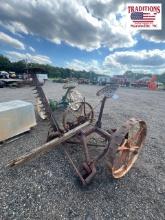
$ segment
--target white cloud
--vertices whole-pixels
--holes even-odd
[[[30,46],[29,49],[30,50],[33,52],[35,52],[35,49],[34,48]]]
[[[67,67],[71,69],[73,69],[79,71],[93,71],[97,73],[100,73],[100,65],[98,61],[96,60],[92,60],[87,62],[76,59],[72,60],[72,61],[67,63]]]
[[[20,22],[16,22],[10,21],[10,23],[6,22],[8,23],[0,21],[0,25],[8,30],[14,34],[15,34],[21,37],[21,34],[17,34],[20,32],[25,34],[29,34],[28,33],[25,26]]]
[[[53,0],[31,0],[21,1],[17,0],[13,1],[7,0],[1,0],[0,9],[0,25],[8,29],[13,33],[17,34],[19,33],[35,35],[45,38],[55,43],[59,44],[63,41],[72,46],[90,51],[98,48],[102,46],[104,47],[108,47],[112,50],[114,48],[131,47],[136,44],[135,36],[136,32],[126,29],[127,21],[125,16],[126,12],[125,4],[130,2],[129,0],[124,1],[120,0],[82,0],[78,1],[74,0],[59,0],[61,1]],[[165,42],[165,21],[162,15],[162,22],[163,26],[161,31],[143,31],[139,32],[142,36],[144,38],[151,41],[160,42]],[[162,11],[165,11],[165,5],[163,0],[159,0],[159,3],[162,3]],[[142,2],[139,0],[130,0],[135,3]],[[121,20],[115,17],[119,14],[121,15]],[[143,3],[148,3],[148,0],[143,0]],[[151,0],[149,1],[155,3],[155,0]]]
[[[87,62],[81,60],[76,59],[72,60],[73,61],[67,63],[67,67],[71,69],[77,70],[78,71],[82,71],[84,70],[90,72],[94,72],[98,74],[112,75],[113,73],[112,69],[104,65],[96,60],[91,60]]]
[[[89,11],[93,16],[98,18],[100,19],[104,19],[113,14],[117,15],[119,12],[121,16],[121,20],[119,22],[118,20],[117,29],[120,25],[120,23],[121,21],[123,25],[127,25],[127,20],[125,19],[126,11],[126,4],[129,3],[152,3],[156,4],[155,0],[149,0],[151,1],[146,0],[140,1],[142,0],[124,0],[126,1],[120,0],[83,0],[84,4],[86,4],[87,7]],[[160,3],[162,4],[162,30],[152,30],[146,31],[148,30],[142,31],[140,31],[141,36],[147,40],[159,43],[161,42],[165,42],[165,16],[163,16],[165,14],[163,14],[165,10],[165,4],[164,0],[160,0],[156,3]],[[133,36],[136,33],[132,33]]]
[[[152,31],[150,31],[150,35],[147,31],[142,31],[142,38],[145,38],[143,39],[148,40],[152,42],[161,43],[165,43],[165,36],[164,38],[165,34],[165,31],[161,31],[163,30],[159,31],[158,29],[157,33]]]
[[[121,22],[117,21],[115,12],[120,7],[121,0],[117,4],[113,1],[99,1],[95,6],[95,1],[60,0],[61,1],[53,0],[41,1],[31,0],[21,1],[17,0],[13,1],[7,0],[1,0],[0,9],[1,10],[0,17],[1,22],[0,24],[7,28],[14,33],[22,33],[40,36],[59,44],[62,40],[63,41],[72,46],[90,51],[98,48],[102,46],[112,48],[128,47],[133,46],[136,42],[129,30],[125,30],[125,28]]]
[[[129,51],[125,51],[115,52],[108,55],[102,63],[100,63],[96,60],[92,60],[87,62],[81,60],[75,59],[68,63],[67,62],[67,67],[76,70],[94,71],[98,74],[114,75],[119,74],[124,74],[125,71],[130,70],[134,71],[135,72],[152,73],[157,74],[161,73],[165,71],[165,50],[160,50],[156,49],[155,50],[151,50]]]
[[[164,44],[165,40],[165,18],[164,14],[165,10],[165,2],[164,0],[161,0],[157,1],[157,3],[161,3],[162,5],[162,30],[158,30],[142,31],[140,32],[143,38],[150,41],[158,43],[163,42]],[[155,0],[150,0],[149,2],[152,3],[156,3]],[[143,3],[148,3],[148,1],[149,0],[143,0]]]
[[[83,0],[84,6],[85,4],[88,10],[93,16],[98,18],[101,19],[106,18],[111,13],[113,13],[119,10],[120,6],[123,2],[122,0],[116,0],[118,1],[112,0]]]
[[[8,51],[10,52],[6,52],[8,58],[12,61],[27,60],[29,62],[43,64],[52,64],[52,63],[51,59],[47,56],[41,55],[40,54],[34,55],[27,53],[20,53],[13,51]]]
[[[89,51],[102,47],[108,47],[112,52],[114,48],[133,47],[136,43],[136,32],[128,29],[127,26],[126,13],[126,3],[130,2],[129,0],[124,1],[122,0],[69,0],[27,0],[23,1],[15,0],[1,0],[0,9],[0,25],[6,28],[15,34],[35,35],[37,39],[45,38],[57,44],[64,42],[72,46]],[[143,71],[154,71],[159,72],[164,71],[164,58],[161,50],[152,50],[148,51],[144,50],[137,52],[133,51],[115,52],[106,57],[104,62],[100,63],[95,60],[85,62],[75,59],[71,62],[67,64],[68,67],[81,70],[94,71],[98,73],[109,74],[118,74],[123,72],[128,69]],[[145,39],[156,42],[165,42],[165,21],[163,16],[162,21],[163,26],[161,31],[142,31],[138,32]],[[39,60],[39,62],[51,63],[50,58],[42,55],[32,55],[28,52],[25,56],[32,60]],[[25,47],[20,41],[16,40],[14,44],[16,48],[24,49]],[[8,54],[13,57],[16,55],[17,58],[22,59],[25,54]],[[162,10],[165,11],[165,5],[163,0],[159,0],[159,3],[162,3]],[[131,0],[131,3],[134,2],[142,2],[139,0]],[[143,0],[143,3],[148,3],[148,0]],[[32,48],[28,48],[33,52],[36,52]],[[116,15],[121,15],[119,20]],[[155,3],[155,0],[151,0],[149,1]],[[0,40],[4,42],[4,37]]]
[[[23,49],[25,49],[25,45],[23,43],[16,39],[11,37],[8,35],[2,32],[0,32],[0,42],[4,43],[8,45],[17,49],[25,50]]]
[[[113,53],[106,57],[104,62],[103,65],[110,68],[117,69],[121,72],[123,70],[128,70],[126,69],[133,70],[147,72],[151,72],[160,73],[164,71],[165,71],[165,50],[153,49],[155,50],[150,50],[130,51],[122,51]]]

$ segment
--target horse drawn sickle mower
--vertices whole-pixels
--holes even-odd
[[[33,82],[35,86],[35,92],[37,96],[40,100],[40,108],[42,108],[45,113],[46,117],[50,124],[50,127],[48,133],[47,142],[41,146],[34,149],[29,153],[9,162],[7,166],[13,167],[21,164],[63,143],[73,143],[82,144],[85,156],[85,160],[83,164],[78,168],[77,167],[71,158],[71,157],[67,151],[65,152],[70,162],[83,184],[84,185],[89,184],[97,172],[97,166],[99,161],[104,159],[108,168],[111,172],[114,178],[120,178],[124,176],[130,169],[133,165],[137,158],[144,142],[146,136],[147,130],[146,123],[142,120],[132,118],[127,121],[118,129],[104,130],[101,122],[105,103],[107,99],[112,97],[117,89],[119,85],[111,84],[106,86],[97,92],[97,96],[103,96],[100,109],[99,115],[96,123],[93,122],[93,109],[87,102],[83,101],[79,105],[79,109],[75,111],[69,107],[64,113],[63,124],[63,130],[59,125],[51,109],[47,99],[41,86],[36,76],[36,72],[42,70],[35,68],[31,68],[31,72],[33,77]],[[89,149],[90,143],[88,142],[89,138],[87,137],[95,133],[105,140],[105,147],[101,148],[104,149],[96,155],[95,158],[92,158]],[[72,112],[74,116],[75,117],[73,122],[69,122],[70,116],[67,117],[68,111]],[[71,139],[76,137],[80,142],[72,142]],[[82,114],[74,114],[78,112],[78,110]]]

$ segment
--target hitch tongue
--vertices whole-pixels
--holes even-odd
[[[86,173],[83,175],[83,178],[86,184],[89,184],[93,178],[96,174],[97,170],[96,172],[96,168],[94,162],[92,162],[92,164],[91,162],[89,166],[87,163],[83,163],[83,167]]]
[[[82,168],[79,170],[74,163],[69,154],[65,149],[66,156],[67,156],[69,160],[76,172],[76,173],[79,177],[83,185],[86,185],[90,183],[92,179],[96,174],[96,168],[94,162],[91,162],[89,166],[86,162],[84,164],[83,162]]]

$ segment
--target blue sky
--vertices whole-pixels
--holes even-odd
[[[127,10],[126,5],[127,1],[103,0],[58,0],[29,0],[21,1],[1,0],[0,9],[0,53],[8,57],[11,61],[15,61],[25,59],[29,62],[35,62],[70,68],[77,70],[95,71],[97,73],[103,73],[109,75],[123,73],[127,70],[139,72],[158,74],[165,71],[165,32],[163,16],[162,17],[162,30],[146,31],[135,31],[128,28],[127,19]],[[148,0],[144,0],[143,3],[148,3]],[[164,4],[161,5],[164,13]],[[131,2],[139,2],[133,0]],[[163,3],[163,0],[158,1]],[[150,2],[156,2],[152,0]]]

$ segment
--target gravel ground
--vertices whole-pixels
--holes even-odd
[[[47,122],[37,119],[38,125],[29,133],[25,134],[15,141],[0,146],[1,150],[0,155],[0,219],[47,219],[74,219],[78,220],[125,219],[136,220],[155,219],[165,219],[165,142],[165,92],[120,88],[117,92],[119,99],[107,101],[103,117],[103,127],[108,128],[119,128],[124,121],[133,116],[139,117],[145,120],[148,126],[148,133],[145,145],[136,163],[129,173],[123,178],[119,180],[114,180],[102,163],[98,168],[98,173],[91,184],[86,187],[82,187],[75,175],[63,152],[64,146],[62,145],[46,154],[39,157],[31,161],[20,167],[7,169],[5,166],[8,161],[17,157],[44,143],[47,133]],[[6,88],[0,89],[0,102],[19,99],[35,103],[30,87],[25,88],[12,89]],[[98,116],[98,106],[99,101],[95,94],[100,87],[87,85],[80,85],[78,89],[95,108],[96,114]],[[48,97],[53,98],[53,97],[60,98],[63,93],[62,84],[57,84],[48,82],[44,85],[44,89]],[[67,146],[66,147],[74,159],[80,160],[82,153],[81,149],[77,150],[75,146]]]

